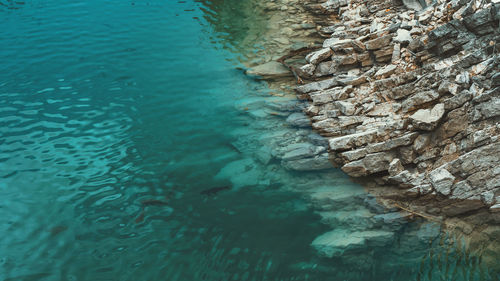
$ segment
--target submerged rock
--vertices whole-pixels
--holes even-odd
[[[377,230],[379,231],[367,231],[351,232],[347,230],[335,230],[326,233],[316,238],[311,244],[320,254],[329,258],[356,254],[360,251],[366,251],[367,248],[376,246],[381,247],[391,243],[394,237],[394,233],[387,231]]]
[[[328,153],[324,153],[313,157],[284,161],[283,163],[284,167],[292,170],[301,171],[312,171],[319,170],[332,169],[332,165],[329,160],[329,156]]]
[[[293,113],[287,117],[286,122],[294,126],[299,127],[310,127],[311,125],[311,123],[309,119],[305,114],[301,113]]]
[[[259,76],[265,79],[268,78],[274,78],[292,76],[292,74],[289,69],[284,66],[280,63],[275,61],[272,61],[267,63],[256,66],[248,69],[246,72],[248,75]]]

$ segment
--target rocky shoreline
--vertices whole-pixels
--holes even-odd
[[[440,222],[445,228],[466,235],[472,250],[489,251],[490,256],[496,256],[500,221],[500,170],[497,165],[500,158],[499,122],[500,116],[500,4],[498,0],[476,1],[462,0],[440,1],[329,0],[303,3],[296,12],[313,14],[317,34],[323,37],[318,44],[310,44],[314,51],[298,56],[284,66],[280,60],[286,51],[249,69],[246,73],[261,76],[270,81],[293,77],[288,66],[297,77],[307,82],[295,88],[298,95],[309,102],[304,109],[314,129],[328,139],[328,159],[361,184],[389,209],[404,211],[402,217],[415,215]],[[314,143],[306,147],[294,147],[279,157],[285,166],[295,170],[320,169],[325,166],[325,151]],[[309,122],[301,113],[292,113],[286,121],[293,126],[307,126]],[[289,1],[268,3],[283,11]],[[291,53],[298,49],[290,48]]]

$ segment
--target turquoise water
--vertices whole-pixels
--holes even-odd
[[[300,105],[292,95],[276,96],[267,84],[245,76],[241,68],[239,43],[249,31],[243,2],[143,1],[48,1],[1,1],[0,10],[0,151],[0,280],[411,280],[441,280],[443,276],[461,280],[489,280],[491,274],[473,257],[463,258],[446,237],[439,236],[439,226],[398,220],[388,222],[371,218],[373,209],[380,208],[374,200],[338,170],[329,168],[318,171],[294,171],[285,167],[279,156],[291,146],[313,142],[318,149],[324,146],[324,141],[307,127],[291,125],[285,121],[289,114],[300,112]],[[396,234],[387,241],[364,245],[343,256],[329,258],[310,245],[317,237],[334,229],[348,235],[368,228],[384,229]],[[334,199],[323,197],[332,192]],[[383,214],[394,210],[378,210]]]

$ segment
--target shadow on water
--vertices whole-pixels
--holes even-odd
[[[251,1],[153,1],[147,2],[107,1],[48,1],[44,7],[26,7],[0,19],[9,29],[0,30],[0,60],[0,207],[0,280],[397,280],[495,280],[479,256],[468,253],[453,239],[441,235],[439,226],[399,215],[395,210],[386,210],[338,170],[331,168],[302,171],[325,160],[325,141],[305,126],[298,126],[286,121],[291,113],[301,114],[301,105],[291,95],[273,96],[267,84],[247,77],[235,68],[239,50],[261,27],[252,25]],[[210,37],[217,38],[216,46],[209,43]],[[231,54],[217,43],[237,52]],[[305,164],[299,158],[305,155],[309,158]]]
[[[260,34],[267,29],[268,17],[261,8],[257,5],[257,1],[239,1],[217,0],[197,0],[201,5],[200,9],[203,11],[203,17],[213,31],[215,36],[219,38],[220,42],[230,49],[241,52],[249,52],[253,48],[257,47],[250,44],[257,42]]]

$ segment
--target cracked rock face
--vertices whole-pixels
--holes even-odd
[[[443,213],[454,216],[486,206],[493,215],[500,211],[500,142],[499,138],[500,128],[500,2],[487,0],[480,6],[471,1],[442,0],[434,1],[407,0],[400,2],[377,0],[330,0],[321,5],[323,14],[329,14],[340,19],[318,29],[329,34],[322,47],[306,57],[307,63],[301,69],[311,74],[307,78],[314,80],[296,89],[299,94],[308,96],[311,102],[305,111],[311,119],[313,128],[328,138],[330,159],[352,177],[375,177],[384,184],[394,185],[404,190],[414,198],[433,194],[458,202],[440,207]],[[362,233],[354,237],[351,246],[370,241],[372,233]],[[316,243],[320,247],[326,246],[320,238]],[[331,257],[340,253],[324,251]],[[329,236],[342,235],[330,232]],[[342,244],[334,247],[342,249]]]

